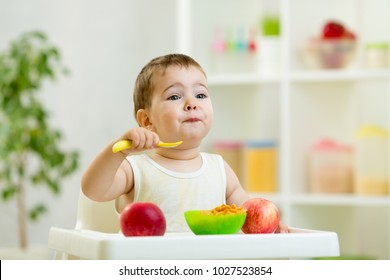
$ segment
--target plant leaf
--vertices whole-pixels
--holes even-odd
[[[32,221],[36,221],[41,215],[47,212],[47,208],[43,204],[39,204],[34,207],[34,208],[29,211],[29,217]]]

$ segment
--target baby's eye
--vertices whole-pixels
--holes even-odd
[[[200,99],[204,99],[208,97],[207,96],[205,93],[200,93],[196,95],[196,98]]]
[[[181,98],[177,95],[172,95],[167,98],[169,100],[178,100]]]

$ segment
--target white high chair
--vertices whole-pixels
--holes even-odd
[[[76,229],[85,230],[89,230],[108,233],[119,233],[119,217],[115,209],[115,201],[103,202],[96,202],[88,198],[80,191],[78,206],[77,216]]]
[[[241,234],[219,235],[206,235],[196,236],[190,232],[186,233],[167,233],[163,236],[137,237],[125,237],[119,231],[119,217],[115,210],[113,201],[103,203],[95,202],[87,198],[80,192],[77,215],[77,221],[75,229],[50,228],[48,247],[56,252],[55,259],[264,259],[330,257],[339,256],[339,246],[337,234],[333,232],[329,232],[294,228],[290,228],[290,234]]]
[[[78,203],[77,216],[75,231],[91,231],[105,233],[118,233],[120,229],[119,224],[119,217],[115,209],[115,201],[103,202],[96,202],[88,198],[80,191]],[[63,235],[52,234],[52,231],[57,229],[51,229],[51,233],[49,237],[49,245],[54,244],[57,246],[63,244],[64,239]],[[64,251],[56,250],[55,255],[55,259],[79,259],[80,257],[69,254],[64,246]]]

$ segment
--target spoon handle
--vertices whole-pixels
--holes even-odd
[[[118,152],[132,147],[132,141],[130,140],[120,140],[113,145],[112,149],[113,153],[117,153]],[[159,147],[168,148],[172,148],[182,144],[183,141],[177,141],[179,142],[167,143],[163,142],[159,142],[158,145]]]

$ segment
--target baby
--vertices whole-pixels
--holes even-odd
[[[109,143],[94,159],[84,174],[82,180],[82,191],[88,197],[96,201],[116,200],[116,209],[119,213],[130,203],[137,201],[149,201],[158,205],[164,213],[167,223],[167,232],[189,231],[183,214],[186,210],[203,209],[211,209],[222,204],[233,204],[240,205],[249,198],[231,167],[219,155],[201,152],[200,147],[202,141],[211,129],[213,121],[213,109],[205,72],[195,60],[183,54],[170,54],[152,59],[140,72],[135,83],[134,94],[134,113],[139,126],[129,129],[120,137]],[[131,148],[115,153],[111,152],[113,144],[120,140],[132,140]],[[163,148],[158,146],[159,141],[168,142],[184,141],[181,145],[173,148]],[[280,223],[278,232],[288,232],[287,227]]]

